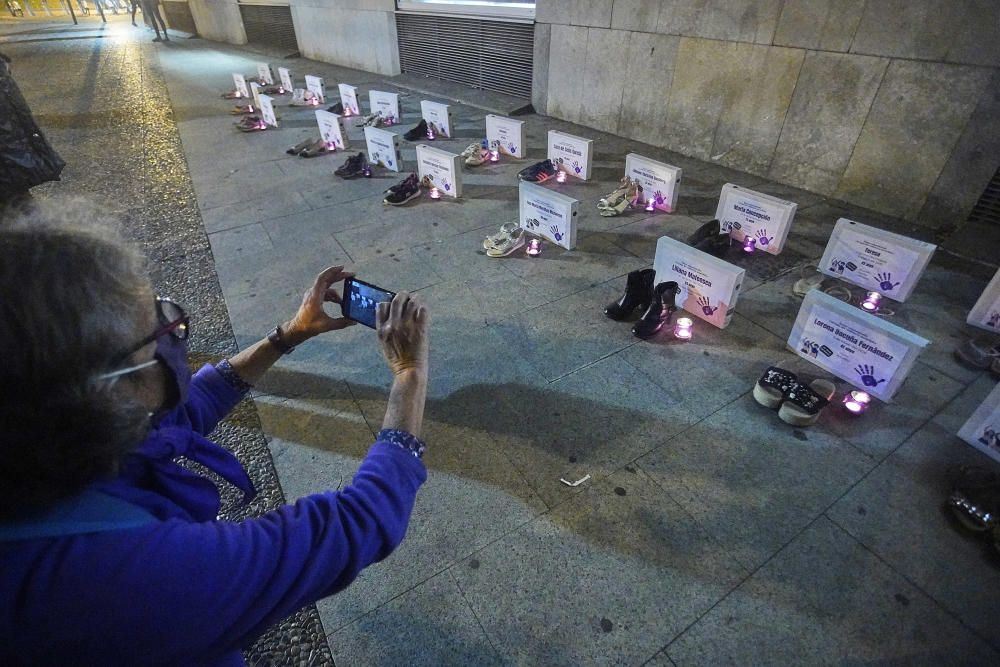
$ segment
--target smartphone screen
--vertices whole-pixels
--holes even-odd
[[[378,302],[391,302],[394,297],[395,293],[364,282],[354,278],[345,280],[345,293],[342,302],[342,309],[344,316],[372,328],[376,328],[376,316]]]

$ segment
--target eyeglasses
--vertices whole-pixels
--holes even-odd
[[[169,335],[178,340],[187,340],[190,332],[189,317],[186,312],[180,305],[168,298],[155,297],[155,305],[159,326],[153,333],[143,339],[128,351],[121,355],[116,363],[120,363],[142,348],[164,335]],[[100,375],[98,379],[111,379],[134,372],[154,365],[158,362],[154,359],[139,365],[125,368]]]

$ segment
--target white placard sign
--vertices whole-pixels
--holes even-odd
[[[521,182],[519,186],[519,225],[528,232],[545,238],[569,250],[575,249],[577,238],[577,226],[578,200],[558,192],[527,182]]]
[[[265,63],[257,63],[257,73],[259,82],[265,85],[274,85],[273,75],[270,66]]]
[[[347,138],[347,134],[343,124],[343,120],[341,116],[324,110],[316,110],[315,113],[322,140],[329,146],[333,146],[337,150],[342,150],[350,146]]]
[[[288,68],[278,67],[278,71],[282,89],[286,92],[290,92],[294,90],[294,87],[290,70]]]
[[[654,262],[657,283],[676,281],[680,289],[675,301],[679,307],[719,328],[725,328],[731,321],[745,275],[745,270],[669,237],[664,236],[658,240]]]
[[[755,239],[757,250],[779,255],[782,250],[797,208],[797,204],[732,184],[727,184],[723,186],[715,217],[720,221],[723,233],[731,231],[731,236],[742,244],[747,236]]]
[[[979,298],[967,317],[967,322],[974,326],[995,332],[1000,332],[1000,270],[998,270]]]
[[[341,83],[338,85],[341,101],[346,114],[355,116],[360,115],[360,108],[357,96],[357,87]]]
[[[418,167],[418,175],[421,180],[426,176],[442,195],[457,198],[461,196],[462,188],[462,174],[459,155],[447,152],[421,143],[416,148]]]
[[[886,297],[902,302],[911,294],[936,249],[935,245],[858,223],[841,217],[837,222],[820,263],[820,272],[843,279],[870,291],[876,291]]]
[[[325,104],[326,100],[325,92],[326,93],[324,82],[321,77],[310,75],[305,75],[305,79],[306,89],[314,94],[321,104]]]
[[[625,175],[639,181],[643,188],[643,196],[646,200],[653,199],[655,208],[663,211],[672,212],[676,209],[678,190],[681,179],[682,169],[632,153],[626,155]]]
[[[259,95],[259,99],[261,118],[270,126],[275,127],[279,126],[276,117],[273,106],[273,98],[266,95]]]
[[[814,288],[806,294],[787,343],[793,352],[862,390],[884,401],[890,400],[905,379],[917,357],[929,341],[885,320]]]
[[[426,121],[429,127],[432,126],[437,134],[449,139],[452,135],[450,106],[446,104],[424,100],[421,103],[421,113],[422,119]]]
[[[557,167],[570,175],[583,180],[589,180],[592,167],[592,140],[586,139],[554,130],[548,132],[548,141],[547,156]]]
[[[490,114],[486,116],[486,131],[489,146],[499,145],[501,151],[513,157],[520,159],[525,158],[526,142],[525,122],[502,116]]]
[[[991,392],[984,401],[973,413],[958,432],[958,436],[969,444],[985,453],[995,460],[1000,461],[1000,383]]]
[[[396,172],[401,171],[401,155],[399,147],[399,135],[382,129],[371,127],[365,127],[364,132],[367,146],[369,163],[377,164]]]
[[[234,73],[232,74],[235,90],[240,94],[242,98],[249,98],[251,94],[244,76],[242,74]]]
[[[371,113],[376,113],[391,124],[400,123],[399,95],[395,93],[391,93],[382,91],[371,90],[369,93],[370,109]]]
[[[250,87],[253,99],[253,104],[256,109],[260,109],[261,105],[260,96],[261,98],[260,90],[260,86],[255,82],[251,82]]]

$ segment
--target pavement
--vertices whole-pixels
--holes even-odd
[[[332,175],[345,153],[306,159],[288,156],[284,149],[317,132],[312,109],[279,106],[280,128],[256,134],[238,134],[220,93],[231,88],[231,72],[254,73],[254,52],[195,39],[154,47],[119,29],[115,38],[0,46],[15,59],[15,73],[47,134],[71,160],[64,182],[41,188],[43,198],[76,194],[106,203],[131,197],[123,213],[157,266],[213,269],[193,276],[195,324],[221,315],[219,341],[230,325],[232,346],[246,347],[295,310],[305,287],[324,266],[345,263],[370,283],[419,293],[433,312],[430,388],[425,428],[429,474],[402,547],[343,592],[316,605],[334,660],[342,665],[435,665],[998,664],[1000,559],[982,540],[961,532],[943,508],[949,466],[965,463],[999,467],[953,435],[997,381],[956,363],[951,350],[974,332],[963,320],[996,268],[997,252],[983,254],[973,234],[937,240],[933,231],[740,172],[546,117],[527,114],[529,158],[466,170],[463,199],[383,207],[381,193],[398,175],[343,182]],[[943,244],[911,297],[892,320],[931,341],[892,404],[877,403],[859,420],[831,406],[811,428],[792,428],[755,403],[749,391],[771,363],[807,373],[811,367],[784,348],[800,302],[790,291],[805,265],[817,260],[839,216]],[[308,342],[283,359],[255,391],[251,415],[258,420],[285,500],[347,484],[381,423],[390,378],[380,359],[372,331],[359,326]],[[622,292],[627,272],[650,266],[658,237],[683,238],[713,215],[722,184],[731,182],[793,200],[800,205],[783,254],[740,258],[748,276],[732,323],[725,331],[698,325],[692,343],[640,342],[601,310]],[[482,252],[482,237],[517,214],[517,170],[543,157],[549,128],[594,139],[594,181],[559,186],[580,202],[578,249],[492,260]],[[593,204],[616,185],[630,151],[682,167],[678,212],[600,218]],[[376,75],[295,58],[273,64],[324,77],[330,91],[340,82],[356,84],[365,107],[370,88],[402,93],[403,132],[418,120],[421,95]],[[484,134],[483,109],[455,103],[455,138],[434,143],[457,153]],[[177,154],[149,139],[176,128]],[[46,57],[78,62],[81,69],[44,67]],[[117,150],[142,169],[123,177]],[[352,151],[363,145],[362,131],[348,122]],[[404,164],[415,165],[414,145],[402,141]],[[572,489],[558,480],[590,474],[590,480]],[[218,355],[235,348],[206,342],[201,347]],[[118,118],[148,129],[129,133]],[[308,664],[301,650],[285,664]]]

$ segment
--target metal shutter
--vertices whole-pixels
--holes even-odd
[[[980,221],[1000,225],[1000,169],[998,169],[971,213],[969,219],[972,221]]]
[[[402,72],[447,80],[486,90],[502,93],[524,99],[530,99],[531,93],[534,44],[534,24],[478,19],[396,13],[396,20],[401,68]]]
[[[197,29],[187,1],[165,0],[161,4],[165,21],[168,27],[192,34],[197,34]]]
[[[239,4],[240,11],[248,41],[248,43],[272,47],[286,50],[290,54],[299,52],[290,7],[286,5],[273,5]]]

